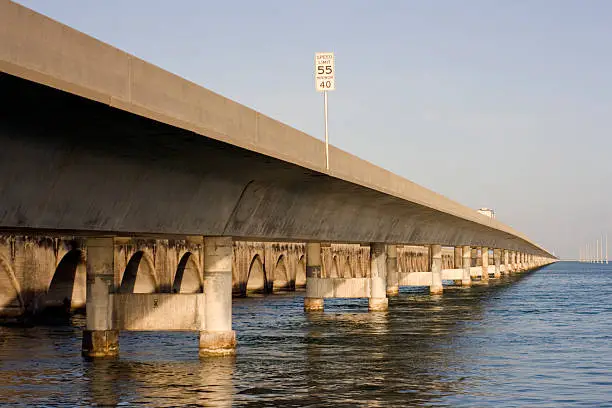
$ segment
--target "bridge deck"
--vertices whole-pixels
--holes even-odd
[[[343,242],[436,243],[447,245],[488,245],[548,256],[548,252],[510,227],[341,150],[330,146],[330,172],[324,170],[324,144],[319,140],[17,4],[4,0],[0,2],[0,63],[2,96],[11,106],[0,130],[2,180],[0,184],[8,209],[0,214],[0,228],[136,233],[231,235],[244,238],[286,240],[323,240]],[[21,157],[27,164],[14,162],[13,157]]]

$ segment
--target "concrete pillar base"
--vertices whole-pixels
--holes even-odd
[[[462,280],[461,282],[461,286],[465,287],[469,287],[473,284],[472,283],[471,279],[467,279],[469,280]]]
[[[387,311],[388,309],[388,298],[369,298],[368,301],[368,307],[369,311]]]
[[[199,338],[199,357],[231,355],[235,354],[236,342],[236,338],[235,331],[223,331],[217,332],[201,331]]]
[[[387,296],[398,296],[399,294],[399,286],[396,286],[392,287],[388,287],[386,288],[386,292]]]
[[[430,286],[430,290],[429,291],[431,295],[438,295],[443,293],[443,288],[442,286],[438,286],[434,287],[435,286]]]
[[[324,309],[324,299],[322,298],[315,298],[305,297],[304,300],[304,310],[308,312],[309,311],[323,311]]]
[[[82,349],[82,355],[85,357],[97,358],[102,357],[113,357],[118,355],[119,351],[119,331],[115,330],[83,330]]]

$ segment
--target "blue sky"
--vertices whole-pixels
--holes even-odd
[[[612,122],[612,2],[591,0],[474,1],[279,1],[111,0],[100,2],[76,0],[23,0],[18,2],[317,137],[323,138],[322,96],[314,91],[313,54],[318,51],[336,52],[337,90],[329,94],[330,143],[469,206],[495,208],[499,220],[514,227],[562,257],[577,257],[579,246],[612,230],[612,167],[609,163]]]

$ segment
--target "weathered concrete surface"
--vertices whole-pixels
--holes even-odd
[[[24,314],[36,314],[50,307],[57,308],[65,312],[85,308],[85,258],[82,241],[71,237],[23,236],[1,235],[0,240],[0,317],[20,316]]]
[[[461,280],[463,276],[463,269],[457,268],[459,269],[443,269],[442,272],[442,280],[451,280],[455,281],[457,280]]]
[[[442,249],[440,245],[431,245],[430,248],[431,258],[431,262],[430,267],[432,278],[430,288],[430,294],[442,294],[443,290],[442,277]]]
[[[235,333],[232,329],[232,287],[233,241],[231,237],[204,237],[204,256],[205,330],[200,332],[200,355],[226,355],[235,353],[236,340]]]
[[[0,94],[10,101],[0,123],[0,187],[5,205],[0,214],[0,228],[97,233],[231,236],[246,239],[301,241],[364,242],[489,246],[550,256],[547,252],[511,228],[411,182],[331,146],[329,174],[324,171],[323,142],[298,131],[14,3],[0,1],[0,71]]]
[[[478,277],[482,277],[482,267],[480,266],[475,266],[477,267],[472,266],[470,269],[470,274],[471,278]]]
[[[315,298],[367,298],[371,297],[371,278],[307,278],[308,284],[308,296]]]
[[[205,301],[203,293],[187,294],[156,294],[110,294],[110,301],[113,306],[111,318],[113,330],[121,330],[144,331],[150,330],[163,331],[200,331],[205,330],[205,323],[204,319],[205,313]]]
[[[51,308],[64,314],[72,310],[83,310],[85,303],[85,267],[88,249],[86,241],[75,237],[34,237],[3,235],[0,239],[0,318],[11,320],[18,317],[36,315]],[[154,239],[138,237],[114,237],[113,242],[113,288],[122,294],[203,293],[203,237],[189,237],[183,240]],[[245,295],[244,289],[250,281],[258,260],[262,260],[262,278],[276,290],[292,290],[305,284],[306,276],[305,243],[275,243],[233,241],[232,287],[237,295]],[[327,244],[320,247],[321,267],[318,272],[323,281],[319,300],[309,300],[309,304],[322,306],[324,297],[371,297],[371,273],[370,246],[357,244]],[[387,270],[393,269],[389,261],[396,263],[398,286],[430,286],[432,273],[427,270],[429,248],[421,246],[401,246],[396,249],[395,258],[387,256]],[[441,279],[457,281],[461,278],[461,269],[444,268]],[[471,267],[471,275],[480,278],[482,267]],[[500,272],[508,273],[512,266],[500,265]],[[466,251],[468,266],[471,256],[469,246]],[[442,257],[448,254],[443,247]]]
[[[422,272],[409,272],[400,274],[400,286],[430,286],[432,283],[432,272]],[[441,279],[445,281],[454,281],[461,280],[463,276],[463,269],[443,269],[441,273]]]
[[[245,296],[248,291],[269,293],[274,291],[293,290],[304,287],[306,283],[305,243],[274,243],[234,241],[233,288],[234,294]]]
[[[399,282],[400,286],[430,286],[432,282],[432,276],[431,272],[425,272],[421,271],[419,272],[404,272],[400,273],[399,278]]]
[[[411,246],[405,245],[397,247],[398,271],[401,273],[424,271],[429,270],[429,250],[427,247],[419,246]]]

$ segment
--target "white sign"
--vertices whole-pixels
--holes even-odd
[[[323,53],[315,53],[315,80],[316,90],[320,92],[335,90],[335,72],[334,53],[330,52]]]

